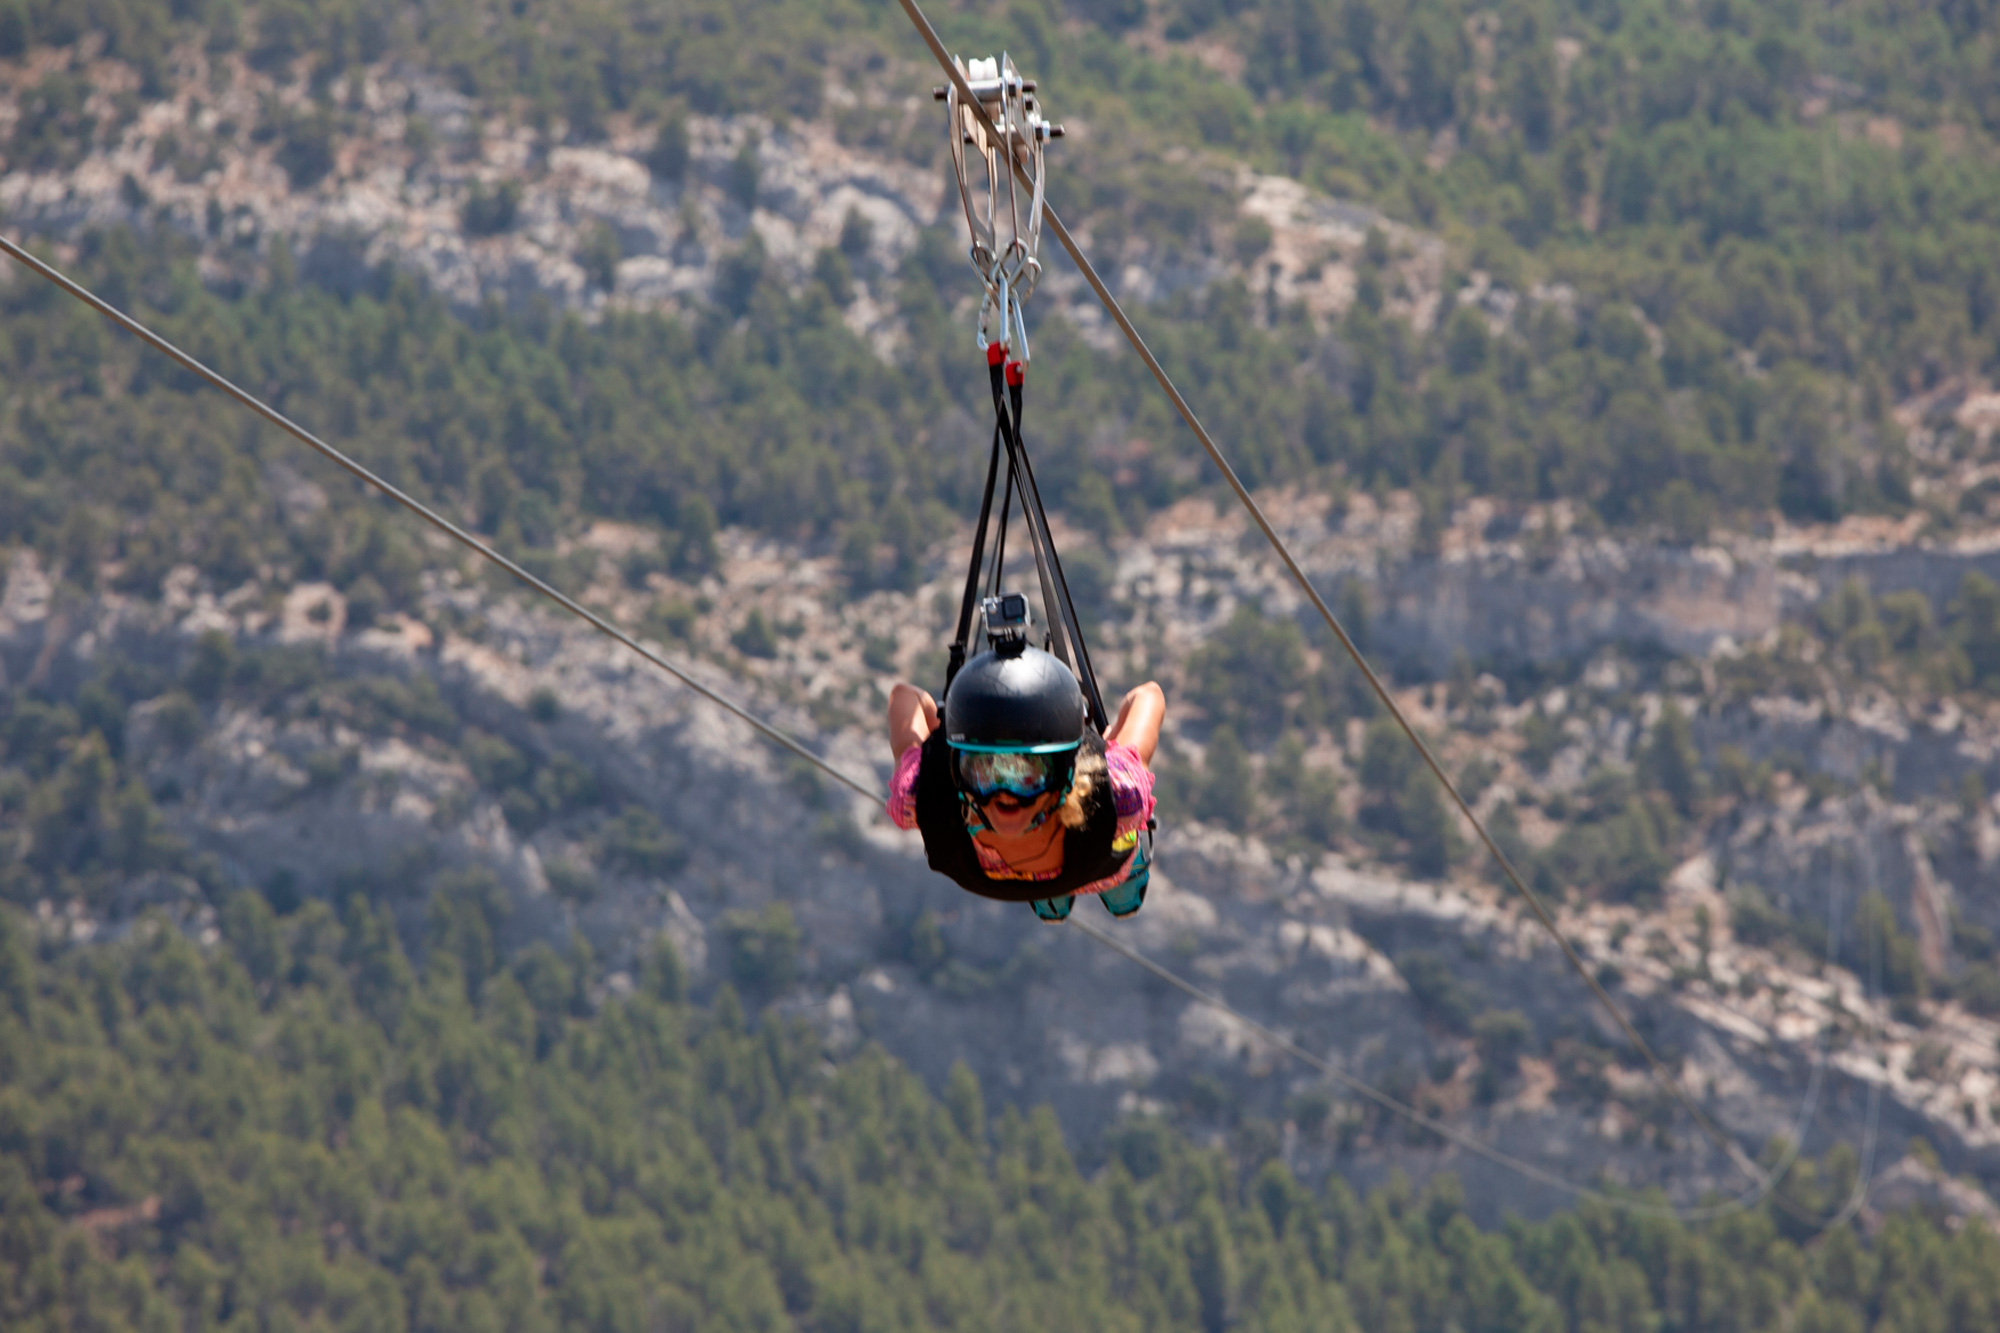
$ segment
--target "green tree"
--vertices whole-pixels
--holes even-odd
[[[1950,609],[1950,625],[1953,636],[1966,658],[1973,683],[1992,690],[2000,681],[2000,586],[1977,571],[1965,575]]]
[[[1843,961],[1865,978],[1878,979],[1883,990],[1893,997],[1920,999],[1928,992],[1929,977],[1915,939],[1903,931],[1892,905],[1879,891],[1869,891],[1857,905],[1852,920],[1849,941],[1843,948]]]
[[[652,175],[659,179],[677,184],[683,180],[691,160],[691,148],[686,119],[682,113],[674,112],[664,120],[657,131],[653,143],[646,156],[645,163]]]
[[[1437,780],[1395,720],[1385,717],[1377,719],[1367,730],[1360,767],[1363,798],[1360,817],[1364,826],[1402,841],[1407,863],[1412,871],[1424,877],[1442,876],[1461,849],[1458,832]]]
[[[1699,753],[1689,721],[1676,702],[1670,699],[1664,704],[1647,743],[1639,756],[1639,772],[1647,786],[1664,794],[1683,818],[1693,818],[1705,786]]]
[[[1225,726],[1214,731],[1207,749],[1195,809],[1200,817],[1238,829],[1244,828],[1254,814],[1255,784],[1250,759],[1233,729]]]
[[[1261,740],[1276,739],[1306,685],[1304,637],[1293,621],[1269,618],[1247,603],[1238,607],[1227,623],[1190,656],[1187,666],[1190,698],[1210,720]]]
[[[800,976],[804,938],[788,904],[774,902],[758,912],[739,910],[724,914],[721,921],[729,974],[740,987],[753,994],[769,998],[789,988]]]
[[[1229,1326],[1237,1283],[1236,1258],[1228,1225],[1218,1204],[1212,1199],[1204,1199],[1195,1212],[1187,1248],[1187,1262],[1200,1303],[1201,1326],[1211,1333],[1220,1333]]]
[[[1520,1059],[1533,1040],[1533,1027],[1523,1013],[1513,1009],[1483,1012],[1472,1021],[1472,1033],[1475,1047],[1481,1062],[1477,1089],[1481,1100],[1490,1102],[1496,1098],[1502,1085],[1518,1073]]]

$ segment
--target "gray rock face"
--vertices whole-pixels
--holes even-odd
[[[1758,642],[1854,578],[1878,596],[1908,590],[1922,592],[1941,613],[1970,573],[2000,579],[2000,550],[1983,533],[1931,544],[1850,541],[1836,534],[1785,532],[1770,541],[1738,536],[1691,549],[1576,534],[1564,503],[1536,510],[1524,521],[1486,500],[1467,503],[1428,550],[1419,548],[1417,511],[1405,496],[1384,506],[1358,495],[1336,516],[1321,499],[1279,502],[1280,530],[1324,593],[1352,580],[1368,592],[1370,637],[1385,658],[1420,675],[1445,676],[1461,655],[1476,663],[1583,662],[1605,647],[1698,657]],[[1279,571],[1251,575],[1260,551],[1225,566],[1242,572],[1237,580],[1273,606],[1306,610]],[[1208,517],[1187,529],[1197,553],[1233,520]]]

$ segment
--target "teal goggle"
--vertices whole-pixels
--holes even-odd
[[[1035,799],[1066,781],[1074,760],[1075,746],[1067,746],[1060,749],[1038,752],[954,749],[957,779],[961,790],[976,801],[983,802],[1004,794],[1023,801]]]

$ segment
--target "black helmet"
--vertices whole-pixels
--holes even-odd
[[[1022,646],[1012,651],[985,651],[968,662],[949,684],[944,709],[946,740],[953,749],[1021,753],[1051,753],[1078,748],[1085,726],[1085,703],[1075,675],[1058,658],[1038,648]]]

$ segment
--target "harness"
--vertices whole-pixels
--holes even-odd
[[[1033,87],[1004,55],[996,60],[974,60],[965,73],[994,130],[991,134],[953,88],[937,90],[947,105],[949,146],[971,241],[969,257],[985,288],[976,333],[987,364],[996,427],[954,637],[949,647],[944,694],[965,662],[974,627],[994,495],[1004,452],[1007,468],[989,581],[989,596],[1000,593],[1009,513],[1017,490],[1033,553],[1043,602],[1046,647],[1076,674],[1084,694],[1090,728],[1101,735],[1109,720],[1049,527],[1021,429],[1025,372],[1030,353],[1022,307],[1042,274],[1037,255],[1043,212],[1043,149],[1062,129],[1041,118]],[[1017,190],[1012,163],[1025,165],[1035,183],[1025,200]],[[983,190],[975,183],[983,167]]]
[[[1062,896],[1119,873],[1134,851],[1113,851],[1118,819],[1108,780],[1099,782],[1085,799],[1086,822],[1082,828],[1063,830],[1063,867],[1057,875],[1047,879],[992,878],[983,869],[965,820],[964,799],[952,774],[952,754],[940,728],[923,742],[914,794],[916,815],[929,867],[975,895],[1006,902],[1022,902]],[[1106,745],[1094,731],[1085,735],[1081,752],[1103,757]]]
[[[1043,213],[1043,148],[1063,130],[1041,118],[1033,87],[1004,56],[961,67],[995,131],[991,134],[953,88],[937,90],[947,104],[949,145],[971,240],[969,257],[985,288],[976,333],[986,361],[995,421],[986,476],[940,703],[967,659],[981,595],[998,596],[1003,586],[1008,521],[1017,495],[1034,557],[1043,608],[1044,646],[1074,672],[1084,696],[1087,726],[1078,752],[1103,758],[1109,718],[1054,542],[1022,433],[1023,391],[1029,348],[1022,308],[1042,274],[1036,255]],[[941,728],[924,741],[915,789],[915,811],[930,868],[978,896],[1014,903],[1059,897],[1118,874],[1135,850],[1114,851],[1118,818],[1107,778],[1086,797],[1084,827],[1063,830],[1063,869],[1050,879],[996,879],[983,870],[967,822],[985,822],[958,787],[952,755]],[[1017,192],[1014,169],[1018,162],[1034,181],[1031,191]],[[992,525],[995,489],[1002,491],[997,530]]]

